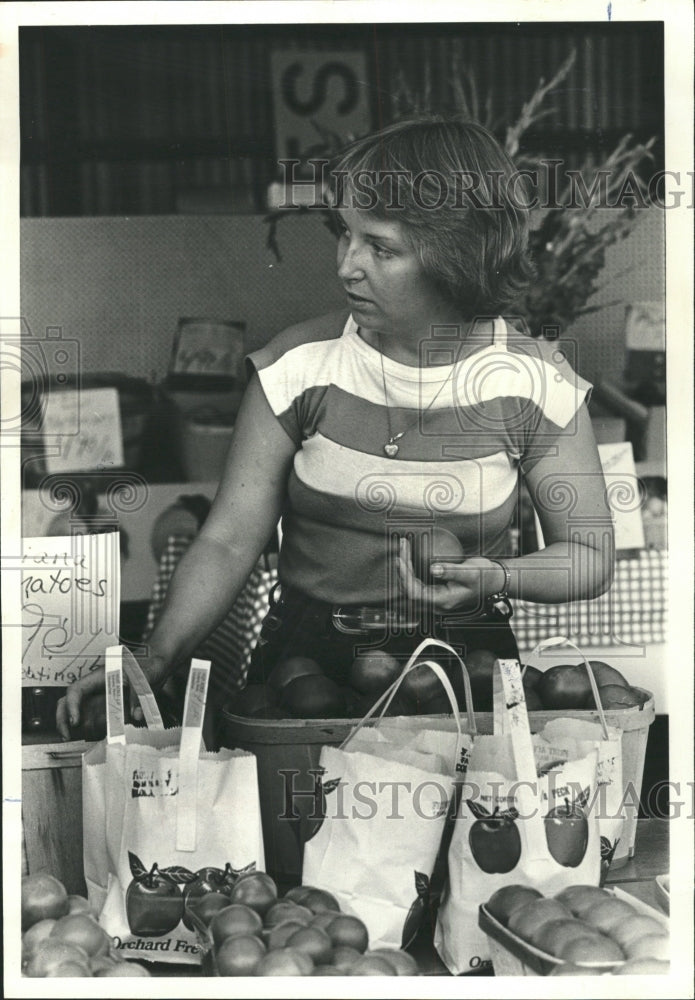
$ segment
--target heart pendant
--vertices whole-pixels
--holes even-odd
[[[399,448],[397,444],[391,442],[384,445],[384,452],[388,457],[393,458],[398,454]]]

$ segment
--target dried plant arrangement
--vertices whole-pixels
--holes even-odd
[[[481,123],[497,136],[519,170],[538,178],[539,188],[531,208],[530,248],[538,276],[513,310],[524,321],[531,336],[557,337],[580,316],[597,311],[613,303],[591,304],[592,297],[601,289],[606,249],[630,234],[642,209],[649,205],[649,191],[641,173],[646,161],[651,160],[655,137],[644,143],[635,142],[631,134],[624,135],[610,154],[597,164],[587,157],[577,170],[554,175],[551,198],[548,189],[548,164],[557,162],[526,148],[524,138],[543,120],[557,114],[550,100],[569,74],[577,58],[574,50],[547,82],[542,77],[512,124],[506,125],[494,116],[492,94],[482,97],[473,74],[465,65],[461,51],[453,51],[449,75],[450,98],[445,109],[434,107],[431,67],[425,64],[421,90],[413,91],[401,70],[396,77],[393,98],[394,119],[444,110]],[[267,246],[281,259],[277,236],[279,221],[290,213],[316,211],[315,207],[279,208],[266,215],[268,229]],[[329,161],[353,136],[342,136],[315,123],[322,157]],[[327,211],[323,213],[327,225],[331,226]]]

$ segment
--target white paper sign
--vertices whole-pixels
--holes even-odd
[[[118,643],[120,599],[119,533],[112,532],[101,534],[24,538],[21,577],[22,601],[22,686],[65,686],[95,670],[106,648]]]
[[[52,448],[47,448],[46,465],[48,474],[124,466],[124,462],[118,391],[114,386],[82,390],[64,390],[52,393],[47,398],[43,424],[47,442],[58,442],[60,446],[58,455]]]
[[[597,445],[604,475],[607,497],[614,523],[615,550],[641,549],[645,547],[640,486],[635,467],[632,445],[630,442],[617,442]],[[540,520],[537,513],[534,509],[534,517],[539,549],[545,548]]]
[[[598,445],[598,449],[604,475],[608,500],[614,519],[615,543],[616,550],[640,549],[645,547],[642,512],[640,486],[636,473],[632,446],[631,442],[619,442]]]
[[[626,308],[626,346],[628,350],[651,351],[665,351],[665,315],[663,302],[651,302],[647,301],[634,303]]]

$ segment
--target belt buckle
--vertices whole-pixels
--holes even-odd
[[[365,609],[357,607],[353,608],[334,607],[332,610],[332,620],[335,627],[338,631],[344,634],[362,634],[366,629],[363,619],[363,613]]]
[[[332,620],[336,629],[345,634],[358,634],[368,631],[382,631],[389,628],[415,628],[419,623],[419,619],[412,621],[402,619],[398,613],[382,608],[374,608],[364,606],[351,608],[334,607],[332,611]]]

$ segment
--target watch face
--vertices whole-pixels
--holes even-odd
[[[513,609],[509,600],[504,594],[497,594],[491,596],[488,600],[488,608],[489,612],[501,618],[507,619],[511,617],[513,613]]]

